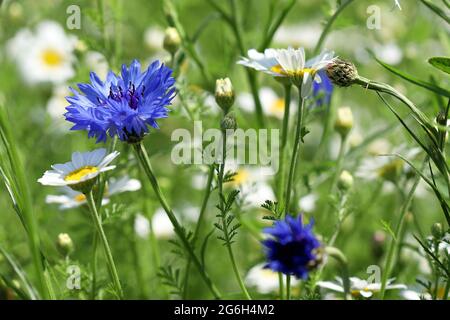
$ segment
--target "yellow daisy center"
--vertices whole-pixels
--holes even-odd
[[[279,74],[283,76],[296,77],[303,77],[304,74],[307,73],[311,74],[313,77],[317,71],[316,69],[310,68],[306,68],[299,70],[287,70],[283,69],[281,65],[277,64],[269,69],[273,72]]]
[[[89,174],[94,173],[98,171],[98,168],[94,166],[84,166],[68,174],[64,179],[66,181],[78,181],[82,179],[84,177]]]
[[[249,177],[249,172],[243,169],[239,169],[233,177],[233,183],[236,185],[241,185],[247,181]]]
[[[285,107],[285,103],[283,99],[279,98],[278,97],[271,105],[269,111],[273,113],[278,113],[276,112],[284,111]]]
[[[79,194],[75,196],[74,199],[77,202],[84,202],[86,200],[86,196],[83,194]]]
[[[42,59],[45,64],[51,67],[55,67],[61,64],[63,60],[63,56],[57,51],[53,49],[49,48],[50,49],[46,49],[42,54]]]

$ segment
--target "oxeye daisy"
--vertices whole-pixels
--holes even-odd
[[[90,78],[91,84],[78,84],[80,92],[72,89],[74,96],[66,99],[71,105],[67,107],[66,120],[75,123],[71,130],[88,130],[88,137],[97,137],[97,142],[106,140],[108,134],[112,137],[116,135],[123,141],[132,143],[139,142],[149,130],[148,126],[159,128],[155,120],[169,116],[167,107],[175,96],[174,79],[171,75],[173,71],[156,60],[145,71],[141,73],[141,64],[135,59],[129,67],[123,64],[120,76],[109,71],[105,81],[101,81],[95,73],[91,72]]]
[[[46,171],[42,177],[38,180],[42,185],[57,186],[67,186],[74,190],[83,192],[84,193],[90,191],[100,173],[114,169],[115,165],[109,165],[120,153],[115,151],[112,153],[106,156],[107,151],[103,148],[89,152],[83,152],[85,153],[75,152],[72,155],[72,160],[63,164],[58,164],[52,165],[52,170]]]
[[[61,25],[53,21],[43,21],[36,26],[35,30],[25,29],[20,30],[6,45],[8,55],[16,62],[20,72],[25,81],[30,84],[34,84],[48,82],[56,84],[64,82],[73,77],[75,73],[73,67],[73,63],[75,60],[74,52],[76,43],[77,42],[75,37],[67,35]]]
[[[325,68],[328,64],[334,60],[334,53],[326,50],[319,55],[307,61],[305,57],[305,52],[303,48],[294,49],[290,47],[287,49],[267,49],[263,54],[253,49],[248,51],[248,58],[243,58],[237,62],[239,64],[261,71],[276,77],[288,78],[295,85],[301,88],[301,92],[302,98],[306,98],[311,94],[314,81],[320,83],[321,79],[319,71]]]
[[[353,297],[358,298],[364,298],[368,299],[381,290],[381,283],[371,282],[355,277],[350,277],[350,291]],[[344,292],[343,282],[341,278],[336,277],[336,282],[324,281],[320,281],[316,284],[322,288],[341,293],[345,293]],[[392,284],[395,279],[389,279],[387,283],[386,290],[405,290],[408,288],[403,284]]]
[[[59,204],[59,210],[65,210],[75,208],[86,204],[87,202],[86,196],[82,193],[74,190],[69,187],[65,186],[61,188],[62,194],[56,195],[48,195],[46,198],[46,203],[50,203]],[[127,175],[117,180],[117,179],[112,178],[109,179],[105,189],[104,197],[102,201],[102,205],[108,204],[111,196],[124,192],[135,191],[141,189],[141,184],[139,180],[135,179],[130,179]]]
[[[319,251],[321,244],[312,231],[312,222],[307,225],[303,225],[301,214],[297,218],[287,215],[285,219],[276,221],[272,227],[264,229],[264,233],[268,234],[271,238],[261,241],[265,247],[268,262],[265,268],[288,275],[293,275],[300,279],[306,279],[310,270],[317,266],[320,259]]]
[[[259,293],[264,294],[268,294],[275,291],[279,290],[279,278],[277,273],[264,267],[266,264],[262,263],[256,265],[249,270],[247,274],[245,279],[245,283],[249,286],[254,287]],[[293,286],[298,284],[298,280],[292,278],[291,285]]]

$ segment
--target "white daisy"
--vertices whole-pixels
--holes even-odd
[[[78,207],[82,205],[86,204],[86,196],[82,193],[78,191],[73,190],[65,185],[61,190],[63,194],[59,195],[48,195],[46,198],[46,203],[53,203],[60,204],[59,210],[65,210]],[[117,180],[114,178],[109,179],[105,189],[104,197],[102,201],[102,205],[109,203],[109,198],[114,195],[120,193],[139,190],[141,188],[141,184],[139,180],[135,179],[130,179],[127,175]]]
[[[317,40],[320,36],[322,29],[319,23],[315,23],[313,20],[308,23],[294,25],[282,26],[278,29],[274,37],[274,43],[287,46],[290,45],[298,46],[302,46],[308,48],[313,48],[317,42]]]
[[[94,182],[94,180],[100,173],[114,169],[116,165],[108,166],[120,153],[116,151],[106,156],[106,149],[102,148],[89,152],[83,152],[85,153],[75,152],[72,155],[72,161],[62,164],[58,164],[52,165],[53,170],[46,171],[42,177],[38,180],[42,185],[57,186],[68,186],[75,190],[86,191],[84,190],[79,190],[85,188],[90,184]]]
[[[300,198],[298,203],[299,205],[300,210],[307,213],[313,212],[315,210],[318,197],[316,194],[312,193],[309,194],[304,196]]]
[[[142,214],[138,213],[135,218],[134,223],[134,229],[136,234],[140,237],[144,239],[146,239],[150,233],[150,223],[148,219],[144,216]]]
[[[381,290],[381,283],[369,283],[365,280],[355,277],[350,277],[350,292],[353,297],[371,298],[373,295]],[[335,282],[325,281],[319,281],[317,284],[319,287],[341,293],[344,293],[343,282],[341,278],[337,277]],[[386,285],[386,290],[402,289],[406,290],[407,288],[404,284],[391,284],[395,279],[389,279]]]
[[[225,186],[231,186],[232,188],[241,190],[239,196],[244,200],[244,204],[253,207],[259,207],[267,200],[275,200],[274,192],[268,182],[271,176],[273,176],[273,169],[265,167],[248,166],[240,165],[236,162],[228,161],[225,166],[225,172],[229,171],[235,173],[233,180],[225,184]]]
[[[432,296],[428,293],[426,292],[422,292],[414,290],[404,290],[400,292],[400,295],[403,299],[408,300],[432,300]]]
[[[262,294],[268,294],[272,292],[276,292],[279,288],[279,282],[278,273],[275,272],[269,269],[264,268],[264,263],[258,264],[251,268],[248,272],[245,278],[245,282],[248,286],[253,287],[257,290],[256,291]],[[296,286],[299,282],[299,280],[295,279],[296,278],[291,278],[291,286]]]
[[[21,73],[25,81],[31,84],[42,83],[40,82],[62,83],[73,77],[75,73],[73,67],[73,63],[75,59],[73,52],[76,44],[76,38],[73,36],[66,35],[62,26],[55,22],[51,21],[45,21],[38,24],[34,32],[28,29],[21,29],[7,44],[7,51],[12,60],[16,62]]]
[[[102,53],[95,51],[87,51],[84,57],[84,61],[87,68],[93,72],[97,74],[100,79],[106,79],[107,75],[109,71],[109,66],[108,62],[106,58]]]
[[[144,33],[144,42],[147,47],[151,50],[158,51],[162,51],[163,47],[163,42],[165,34],[164,35],[164,30],[159,27],[155,26],[151,26],[146,29]]]
[[[266,49],[264,53],[260,53],[254,49],[248,50],[248,58],[244,57],[236,63],[267,73],[275,77],[288,77],[296,85],[301,87],[301,93],[303,99],[311,94],[312,90],[312,85],[314,81],[320,83],[321,80],[318,74],[318,72],[331,62],[335,57],[333,52],[325,50],[319,55],[307,61],[305,59],[305,53],[303,48],[294,49],[291,46],[287,49]]]
[[[171,222],[163,208],[158,208],[155,212],[152,217],[152,227],[155,237],[165,239],[170,238],[175,234],[172,223]]]

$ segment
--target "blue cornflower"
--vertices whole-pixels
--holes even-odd
[[[311,230],[313,224],[303,225],[301,214],[297,218],[287,215],[285,220],[276,221],[272,227],[266,228],[263,232],[272,236],[272,237],[262,242],[265,247],[268,262],[266,268],[288,275],[293,275],[298,278],[305,279],[307,278],[309,270],[316,265],[319,260],[317,250],[321,245]]]
[[[140,141],[149,130],[148,126],[158,128],[156,120],[160,118],[166,118],[169,111],[167,107],[175,96],[175,90],[174,86],[175,80],[172,76],[172,70],[157,61],[153,62],[145,71],[141,73],[141,64],[135,59],[128,68],[124,63],[122,67],[121,74],[117,75],[110,71],[103,83],[94,72],[90,72],[90,84],[79,83],[78,87],[81,93],[74,89],[70,88],[74,96],[65,97],[70,104],[66,109],[65,118],[69,121],[75,123],[71,130],[88,130],[88,137],[96,137],[98,142],[106,140],[108,134],[112,137],[116,134],[122,141],[133,142]]]
[[[321,83],[314,82],[313,85],[313,96],[315,99],[315,104],[319,107],[325,104],[325,105],[329,105],[331,100],[331,98],[333,91],[333,85],[324,70],[320,70],[318,73],[321,79]]]

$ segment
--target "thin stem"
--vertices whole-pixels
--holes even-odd
[[[347,0],[347,1],[340,5],[338,9],[336,11],[328,21],[320,36],[320,37],[314,49],[314,55],[318,54],[322,46],[324,41],[331,30],[332,25],[340,14],[348,5],[354,1],[355,0]]]
[[[277,186],[278,194],[278,201],[280,201],[285,197],[285,193],[284,189],[285,185],[285,171],[286,149],[289,125],[289,119],[291,96],[291,85],[284,86],[285,92],[285,105],[284,114],[282,122],[282,131],[280,151],[280,162],[278,174],[278,182]]]
[[[301,96],[301,89],[302,88],[298,87],[299,95],[299,105],[297,117],[297,124],[295,136],[294,147],[291,159],[289,172],[287,186],[286,190],[285,207],[285,215],[287,215],[290,209],[290,200],[292,191],[292,187],[295,175],[296,167],[299,154],[300,145],[302,137],[303,115],[304,104],[304,100]]]
[[[94,300],[96,299],[97,283],[97,253],[98,241],[98,237],[97,233],[94,233],[93,238],[93,242],[92,263],[91,269],[92,274],[91,293],[91,299]]]
[[[290,300],[291,294],[291,277],[290,275],[286,275],[286,299],[289,300]]]
[[[179,223],[176,217],[168,203],[159,186],[159,184],[153,172],[147,152],[141,141],[133,146],[138,160],[145,171],[148,178],[159,201],[169,218],[174,228],[175,232],[181,241],[186,250],[191,257],[195,265],[207,286],[216,299],[220,299],[221,295],[196,255],[186,235],[184,230]]]
[[[234,256],[231,245],[231,240],[229,236],[227,218],[226,214],[221,212],[222,227],[225,239],[225,244],[234,273],[237,281],[243,293],[247,300],[252,300],[248,292],[242,279],[236,264]],[[225,167],[226,157],[227,139],[227,135],[226,130],[222,130],[222,160],[219,168],[218,181],[218,190],[220,198],[220,208],[225,208],[225,196],[223,190],[224,171]]]
[[[278,272],[279,288],[280,300],[284,300],[284,285],[283,274],[280,272]]]
[[[192,242],[194,246],[199,235],[204,218],[204,214],[205,214],[208,201],[211,193],[213,177],[214,177],[214,167],[212,164],[209,169],[208,178],[204,195],[199,215],[194,233]],[[183,299],[185,299],[187,295],[189,274],[192,260],[189,258],[185,269],[185,273],[183,289]]]
[[[400,214],[399,221],[396,227],[395,234],[395,238],[392,239],[388,250],[385,264],[381,282],[380,298],[384,299],[387,284],[387,280],[389,279],[390,272],[393,265],[395,253],[398,249],[401,244],[400,237],[403,229],[407,211],[408,211],[418,184],[421,178],[420,175],[416,175],[414,183],[409,192],[402,207]],[[424,160],[421,171],[424,169],[429,159],[428,155]]]
[[[102,223],[98,214],[96,206],[93,195],[92,190],[86,194],[87,205],[88,204],[93,221],[100,239],[104,248],[105,254],[107,261],[109,271],[116,291],[120,299],[123,299],[123,293],[119,278],[110,247],[102,226]]]
[[[348,135],[342,136],[344,135],[340,135],[340,144],[338,156],[336,162],[336,166],[334,170],[334,174],[332,180],[329,191],[329,194],[331,194],[335,191],[337,184],[338,179],[340,175],[342,168],[346,145]]]

